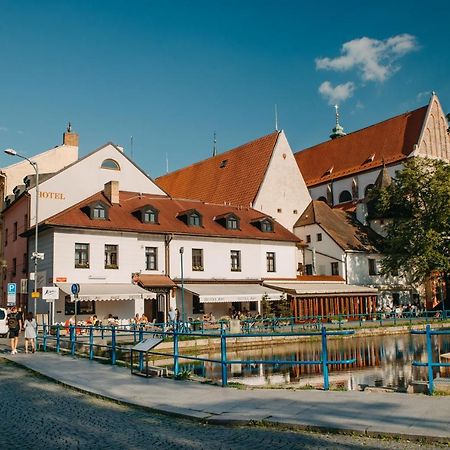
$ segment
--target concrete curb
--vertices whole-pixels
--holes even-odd
[[[120,398],[104,395],[74,384],[70,384],[44,374],[10,358],[0,356],[3,359],[14,365],[18,366],[33,374],[72,390],[104,400],[131,407],[140,409],[159,414],[186,419],[195,422],[225,426],[229,427],[244,426],[255,427],[259,426],[283,430],[338,434],[356,435],[365,437],[398,439],[428,443],[450,444],[450,438],[445,436],[439,436],[382,431],[368,426],[355,427],[314,425],[297,422],[292,419],[279,418],[265,414],[256,413],[250,418],[241,414],[229,413],[216,414],[168,405],[163,407],[147,406],[136,403]]]

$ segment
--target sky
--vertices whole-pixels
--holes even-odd
[[[29,157],[60,144],[68,121],[80,136],[80,157],[109,141],[125,147],[125,152],[153,178],[166,173],[166,156],[171,171],[211,156],[215,131],[219,153],[270,133],[275,129],[275,105],[278,112],[278,127],[284,130],[294,152],[327,140],[335,121],[333,104],[339,103],[341,124],[350,132],[427,104],[432,90],[437,93],[446,113],[450,111],[450,9],[446,1],[309,2],[281,0],[192,0],[188,1],[100,0],[55,1],[0,0],[0,149],[11,148]],[[17,162],[1,151],[0,167]]]

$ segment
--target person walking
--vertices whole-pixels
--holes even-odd
[[[10,311],[10,312],[7,316],[8,327],[9,329],[9,334],[11,349],[11,354],[17,354],[17,348],[20,330],[22,329],[22,317],[15,306],[13,306]]]
[[[35,353],[36,346],[35,343],[37,335],[36,328],[37,330],[37,324],[32,312],[29,312],[26,319],[24,323],[25,335],[25,353],[28,353],[28,344],[31,343],[31,349],[32,353]]]

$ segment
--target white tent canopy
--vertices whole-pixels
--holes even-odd
[[[189,283],[184,285],[184,289],[194,294],[198,295],[200,299],[200,303],[214,303],[249,302],[260,301],[264,298],[268,300],[279,300],[283,297],[283,293],[267,287],[256,284],[222,284],[216,283],[206,284],[193,284]]]
[[[377,295],[377,289],[365,286],[350,285],[348,284],[337,282],[295,282],[271,281],[264,284],[284,291],[297,296],[311,296],[320,295],[324,296],[331,295]]]
[[[152,298],[156,298],[156,294],[148,291],[137,285],[129,283],[79,283],[80,288],[78,296],[78,301],[108,301],[131,300],[136,300]],[[64,293],[71,295],[71,299],[75,300],[71,290],[72,283],[55,283]]]

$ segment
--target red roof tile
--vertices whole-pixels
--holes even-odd
[[[226,202],[235,205],[249,206],[254,200],[262,182],[279,135],[277,131],[231,150],[160,177],[155,180],[160,187],[174,197],[181,198],[189,198],[221,204]]]
[[[175,199],[164,196],[126,192],[120,192],[120,203],[111,205],[103,194],[100,192],[44,221],[41,226],[57,226],[146,233],[154,234],[167,233],[204,236],[233,237],[238,238],[280,241],[300,242],[300,239],[281,225],[275,222],[273,232],[264,232],[250,223],[254,220],[261,217],[261,212],[250,208],[238,207],[205,203],[200,201]],[[92,220],[86,211],[85,207],[99,200],[109,206],[108,220]],[[147,223],[142,223],[137,213],[142,207],[150,205],[159,211],[157,224]],[[202,216],[202,226],[190,226],[178,217],[180,211],[197,210]],[[214,218],[227,213],[233,213],[239,217],[240,229],[227,229]]]
[[[327,141],[296,153],[295,158],[307,185],[312,186],[328,181],[370,169],[383,166],[383,160],[388,165],[405,159],[414,149],[414,144],[418,143],[428,106],[408,112],[360,130],[348,134],[342,137]]]

